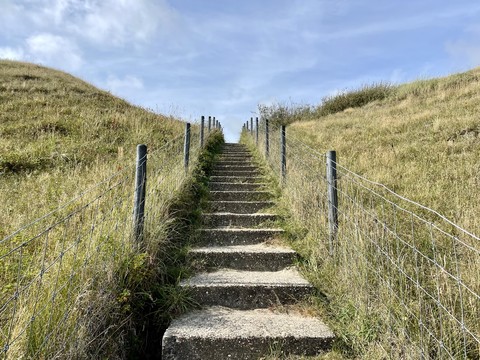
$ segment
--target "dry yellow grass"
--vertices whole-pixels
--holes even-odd
[[[13,359],[125,357],[128,327],[133,321],[131,308],[135,301],[135,290],[164,270],[156,255],[161,251],[171,217],[168,211],[178,189],[184,185],[187,177],[182,161],[184,123],[134,106],[67,74],[31,64],[0,60],[0,240],[0,357]],[[132,241],[132,210],[136,146],[140,142],[149,146],[145,241],[139,245]],[[14,230],[51,211],[53,213],[12,236]],[[198,154],[198,141],[194,141],[191,153],[191,169]],[[198,127],[193,126],[191,139],[197,139]]]
[[[420,81],[391,88],[384,99],[327,116],[315,117],[315,111],[306,109],[304,121],[295,121],[301,111],[291,110],[293,122],[287,116],[280,120],[287,123],[287,177],[282,189],[280,207],[291,216],[285,225],[290,236],[292,246],[304,256],[304,273],[325,295],[320,311],[334,329],[339,340],[337,352],[348,358],[381,359],[387,358],[478,359],[480,355],[480,251],[478,238],[461,231],[438,215],[397,196],[372,181],[383,184],[401,195],[440,212],[459,225],[474,233],[480,233],[478,184],[480,179],[479,157],[480,153],[480,124],[477,115],[480,109],[480,68],[441,79]],[[325,152],[336,149],[338,157],[339,227],[330,247],[326,189]],[[269,164],[278,177],[280,155],[278,126],[271,123]],[[245,132],[241,139],[253,148],[253,140]],[[264,137],[260,134],[261,154]]]
[[[480,183],[480,93],[480,68],[442,79],[425,80],[399,86],[388,99],[310,121],[293,123],[288,129],[289,133],[319,151],[336,150],[341,164],[358,173],[386,185],[393,190],[438,211],[468,229],[480,234],[480,221],[477,215],[480,211],[480,194],[478,190]]]

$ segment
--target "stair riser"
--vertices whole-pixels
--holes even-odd
[[[216,215],[208,214],[202,216],[203,223],[205,226],[210,228],[215,227],[223,227],[227,226],[242,227],[253,227],[258,226],[268,221],[271,222],[276,220],[278,218],[274,215],[267,214],[263,215],[251,216],[249,215],[243,216],[239,214],[226,214]]]
[[[210,182],[209,185],[209,189],[212,191],[254,191],[259,190],[265,187],[265,184],[245,183],[232,183]]]
[[[211,176],[210,179],[210,184],[217,182],[236,183],[258,183],[262,181],[264,179],[261,177],[250,177],[230,176]]]
[[[305,298],[313,293],[313,288],[310,286],[300,286],[296,285],[280,286],[251,285],[241,286],[236,285],[226,286],[199,286],[189,287],[185,285],[180,285],[187,287],[193,300],[203,306],[222,306],[231,308],[244,310],[270,307],[274,305],[286,305],[293,304]]]
[[[237,164],[233,165],[226,165],[216,164],[218,165],[214,165],[213,169],[214,171],[216,170],[221,171],[219,170],[224,170],[231,171],[229,170],[242,171],[257,171],[258,167],[254,165],[248,165],[250,164],[244,165]]]
[[[255,360],[272,353],[272,349],[280,347],[283,355],[315,356],[331,349],[333,338],[326,339],[321,337],[315,338],[262,338],[258,337],[252,338],[237,338],[207,339],[203,338],[187,339],[173,338],[166,338],[163,343],[162,358],[166,360],[202,360],[206,359],[213,360],[223,360],[227,359],[244,360]]]
[[[260,176],[260,172],[258,170],[250,171],[233,170],[225,169],[220,169],[216,170],[214,169],[211,174],[211,175],[216,176],[227,176],[248,177],[256,177]]]
[[[210,199],[213,201],[263,201],[268,200],[271,196],[270,192],[260,191],[210,191]]]
[[[257,231],[225,231],[219,230],[215,231],[199,229],[198,232],[198,243],[213,246],[244,245],[261,243],[279,236],[283,233],[275,230]]]
[[[219,155],[219,158],[228,157],[253,157],[251,153],[247,151],[226,151],[228,152],[224,152]]]
[[[278,271],[292,265],[296,257],[296,253],[218,253],[190,252],[188,255],[188,260],[192,266],[200,270],[211,270],[221,268],[227,268],[239,270],[256,271]]]
[[[253,162],[251,157],[234,157],[228,156],[226,157],[222,157],[218,160],[217,164],[221,164],[225,162],[227,163],[240,164],[247,164],[251,165]]]
[[[241,159],[237,160],[227,159],[225,160],[220,160],[216,162],[216,166],[224,167],[225,166],[253,166],[253,165],[250,159]]]
[[[211,201],[210,206],[212,212],[228,212],[240,214],[251,214],[256,213],[261,210],[269,207],[273,206],[273,202],[270,202],[212,202]]]

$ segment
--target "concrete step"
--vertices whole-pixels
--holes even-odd
[[[261,243],[261,244],[237,246],[205,247],[191,249],[188,254],[188,260],[194,267],[198,269],[226,268],[239,270],[258,271],[277,271],[292,265],[297,256],[296,252],[291,249]]]
[[[257,177],[261,175],[260,171],[258,169],[250,171],[237,170],[231,169],[213,169],[211,175],[216,176],[226,176],[247,177]]]
[[[214,246],[244,245],[251,244],[258,244],[277,237],[281,235],[284,231],[283,229],[275,228],[266,228],[262,229],[250,228],[205,228],[197,230],[198,240],[199,244]]]
[[[266,309],[260,309],[245,311],[236,310],[219,307],[212,307],[206,309],[193,311],[174,320],[165,333],[162,342],[162,359],[167,360],[223,360],[227,359],[244,360],[254,360],[270,354],[272,349],[280,348],[283,355],[315,356],[331,349],[335,334],[322,322],[316,318],[303,316],[297,312],[281,313]]]
[[[274,205],[274,201],[210,201],[210,208],[212,212],[228,212],[242,214],[251,214],[256,213],[261,210],[270,207]]]
[[[240,162],[244,162],[244,161],[248,162],[252,162],[252,158],[253,159],[251,155],[246,155],[226,154],[222,154],[218,159],[218,161],[225,161]]]
[[[250,152],[246,151],[227,151],[229,152],[224,152],[220,154],[220,157],[247,157],[251,158],[252,156]]]
[[[270,199],[273,195],[268,191],[210,191],[210,199],[213,201],[264,201]]]
[[[223,144],[223,149],[234,148],[245,148],[247,147],[243,144],[237,143],[227,143]]]
[[[274,214],[238,214],[225,212],[217,213],[206,213],[202,214],[202,222],[205,227],[257,227],[263,223],[275,221],[278,217]]]
[[[285,305],[292,304],[301,300],[312,294],[314,290],[313,286],[299,274],[295,268],[288,268],[278,271],[271,272],[261,271],[247,271],[227,269],[221,269],[217,271],[201,273],[180,282],[180,286],[188,289],[189,293],[193,300],[202,306],[223,306],[240,309],[264,308],[276,305]]]
[[[251,176],[247,177],[237,176],[217,176],[213,175],[215,176],[210,176],[210,183],[218,182],[239,183],[258,183],[264,180],[264,178],[260,176]]]
[[[249,165],[253,165],[252,161],[249,159],[237,159],[233,160],[229,159],[223,160],[222,159],[215,162],[215,165],[220,166],[235,166],[240,165],[238,166]]]
[[[244,164],[226,165],[222,165],[217,163],[213,166],[213,170],[229,170],[248,171],[254,171],[258,170],[258,167],[254,165],[248,164]]]
[[[265,183],[245,183],[225,182],[209,182],[209,189],[212,191],[252,191],[259,190],[266,187],[268,185]]]

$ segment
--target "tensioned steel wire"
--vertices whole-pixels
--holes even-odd
[[[121,324],[109,324],[109,311],[119,311],[120,303],[115,299],[104,300],[114,292],[118,283],[118,272],[126,258],[138,252],[138,246],[132,240],[132,212],[136,163],[133,157],[121,170],[82,192],[70,201],[45,215],[27,224],[0,241],[0,261],[2,265],[0,301],[0,359],[33,358],[76,357],[94,356],[96,351],[100,351],[107,333],[117,332],[117,337],[122,338]],[[147,233],[155,233],[165,218],[165,207],[185,182],[197,160],[199,152],[199,129],[194,125],[191,129],[190,167],[186,170],[183,161],[184,135],[178,136],[148,152],[145,159],[139,159],[148,163],[145,229]],[[97,309],[95,304],[104,304],[107,308]],[[86,333],[94,337],[79,336]]]
[[[321,151],[312,148],[289,132],[287,127],[287,172],[282,195],[296,220],[308,225],[308,236],[317,239],[318,263],[334,267],[334,277],[346,285],[339,285],[340,291],[354,307],[356,312],[365,316],[376,330],[376,343],[386,356],[396,358],[457,359],[480,359],[480,270],[480,242],[478,236],[454,223],[436,211],[396,193],[384,185],[370,180],[337,163],[338,221],[338,232],[335,239],[333,256],[329,256],[328,245],[329,230],[325,148]],[[275,176],[279,177],[279,154],[278,125],[269,124],[270,151],[267,157],[265,151],[265,121],[260,121],[258,151],[265,157]],[[256,144],[255,133],[250,143]]]

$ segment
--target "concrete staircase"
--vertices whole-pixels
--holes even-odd
[[[297,254],[292,250],[276,244],[275,238],[284,231],[274,226],[276,215],[258,212],[273,205],[270,194],[257,167],[251,162],[251,156],[244,146],[239,144],[225,144],[220,160],[216,164],[210,180],[211,212],[203,214],[203,228],[198,231],[198,246],[189,252],[189,261],[202,271],[179,285],[190,290],[193,297],[203,307],[175,319],[165,333],[162,342],[162,359],[207,359],[258,359],[268,354],[274,349],[280,349],[282,354],[313,355],[329,350],[334,336],[330,329],[318,319],[304,316],[282,305],[294,304],[313,293],[313,288],[292,265]]]

